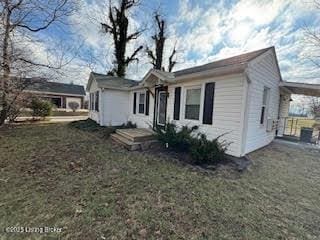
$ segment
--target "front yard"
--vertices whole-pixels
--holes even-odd
[[[128,152],[114,145],[108,140],[103,140],[96,134],[75,129],[63,124],[53,124],[40,126],[21,126],[10,129],[0,129],[0,239],[230,239],[319,239],[320,233],[320,152],[316,150],[305,150],[275,143],[250,155],[253,164],[248,171],[241,173],[223,167],[210,174],[204,173],[182,165],[163,157],[156,157],[150,153]],[[53,227],[62,228],[61,233],[6,233],[6,227]]]

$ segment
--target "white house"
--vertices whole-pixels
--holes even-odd
[[[90,118],[104,126],[113,126],[120,125],[129,121],[136,123],[139,128],[152,128],[156,126],[164,126],[166,122],[173,121],[178,125],[199,126],[199,131],[206,134],[210,140],[223,134],[223,139],[231,143],[227,154],[239,157],[267,145],[275,138],[276,134],[281,135],[283,131],[282,118],[288,115],[290,96],[295,90],[282,80],[274,47],[270,47],[203,65],[170,73],[157,70],[150,70],[140,82],[93,73],[90,74],[87,90],[90,94]],[[315,87],[315,93],[320,95],[320,85]],[[296,88],[301,90],[301,85],[297,84]]]

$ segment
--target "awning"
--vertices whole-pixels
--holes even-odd
[[[283,82],[280,83],[280,87],[285,90],[289,91],[292,94],[304,95],[309,96],[320,97],[320,84],[308,84],[304,83],[288,82],[283,81]]]

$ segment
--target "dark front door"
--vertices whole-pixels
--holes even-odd
[[[167,98],[168,94],[167,87],[159,87],[155,89],[155,95],[156,95],[155,99],[154,126],[155,127],[159,127],[164,128],[166,123],[167,109]]]

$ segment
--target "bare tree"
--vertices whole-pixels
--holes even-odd
[[[320,68],[320,29],[318,25],[316,28],[314,28],[309,26],[305,26],[304,29],[305,34],[305,39],[306,45],[308,48],[308,53],[305,54],[308,59],[311,60],[314,65],[318,68]],[[320,0],[314,0],[314,7],[320,11]]]
[[[81,105],[77,102],[71,101],[73,102],[69,102],[68,105],[70,109],[74,112],[76,112],[76,110],[78,110],[80,106]]]
[[[146,49],[147,54],[154,69],[162,70],[165,71],[165,69],[163,66],[163,58],[165,46],[165,43],[167,39],[166,34],[166,30],[167,26],[166,21],[162,15],[156,11],[154,15],[155,27],[156,25],[155,34],[151,37],[154,42],[154,51],[152,50],[148,47]],[[174,59],[177,52],[176,49],[176,45],[174,45],[174,47],[170,56],[169,57],[168,71],[171,72],[176,64],[177,63]]]
[[[320,117],[320,98],[316,97],[309,97],[309,106],[311,114],[315,117]]]
[[[24,77],[31,72],[43,67],[53,69],[60,69],[65,63],[60,59],[59,63],[55,64],[42,62],[38,62],[30,48],[29,43],[34,43],[36,34],[47,29],[52,25],[56,23],[61,23],[76,10],[73,0],[0,0],[0,40],[1,74],[0,99],[0,126],[4,123],[5,119],[24,89],[28,87],[29,82],[23,81]]]
[[[101,23],[103,30],[107,33],[112,35],[114,44],[114,48],[115,64],[114,68],[107,74],[112,75],[116,75],[120,77],[124,77],[126,73],[126,70],[129,64],[134,61],[139,61],[137,55],[143,48],[143,46],[138,46],[129,57],[126,56],[127,44],[132,41],[137,39],[141,34],[144,30],[139,30],[129,34],[129,23],[128,12],[134,7],[138,5],[139,1],[137,0],[121,0],[118,6],[116,5],[112,5],[110,0],[109,4],[108,21],[107,23]]]

